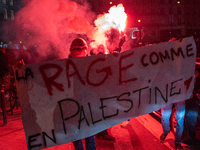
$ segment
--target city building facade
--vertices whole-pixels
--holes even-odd
[[[127,30],[131,31],[137,27],[141,29],[145,34],[143,41],[147,43],[155,43],[160,42],[167,41],[172,38],[180,38],[185,37],[192,36],[196,38],[200,37],[200,0],[112,0],[108,1],[102,0],[89,0],[93,6],[93,10],[99,14],[104,12],[107,13],[110,7],[118,4],[122,3],[128,16],[127,21]]]
[[[3,24],[4,22],[9,20],[12,21],[14,20],[15,16],[15,15],[19,10],[21,7],[21,0],[0,0],[0,45],[3,46],[4,44],[4,42],[2,38],[4,30],[3,28]]]
[[[180,38],[184,37],[193,36],[196,40],[196,38],[200,37],[200,0],[109,0],[111,1],[103,0],[87,0],[92,6],[92,10],[99,14],[108,13],[109,8],[115,5],[123,4],[126,13],[128,17],[127,20],[127,27],[126,29],[132,38],[133,34],[133,30],[134,31],[136,27],[143,31],[145,35],[142,40],[146,43],[155,43],[160,42],[167,41],[172,38]],[[22,0],[0,0],[0,29],[1,27],[0,37],[2,36],[2,25],[4,21],[10,20],[14,20],[15,15],[18,10],[22,7]],[[28,0],[23,0],[24,5],[30,1]],[[0,38],[0,42],[3,42],[1,38]],[[81,2],[81,0],[78,1]]]

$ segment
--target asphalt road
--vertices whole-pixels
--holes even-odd
[[[115,142],[106,141],[95,138],[96,144],[96,149],[99,150],[174,150],[174,137],[173,133],[169,133],[166,139],[162,144],[159,139],[159,138],[162,133],[162,128],[161,123],[148,114],[141,116],[137,117],[130,120],[131,124],[126,127],[121,127],[119,124],[108,129],[109,134],[110,134],[116,138]],[[2,115],[0,111],[0,150],[27,150],[26,142],[25,137],[24,131],[20,114],[20,110],[14,112],[13,116],[8,115],[8,121],[7,125],[3,125]],[[69,143],[61,145],[45,149],[46,150],[74,150],[74,147],[72,143]],[[185,150],[191,149],[185,144],[182,144]]]

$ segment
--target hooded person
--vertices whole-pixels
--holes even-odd
[[[77,38],[73,40],[70,46],[70,53],[69,58],[83,57],[87,56],[87,51],[88,47],[86,41],[84,39],[80,38]],[[115,138],[108,134],[107,130],[105,130],[101,132],[96,135],[98,139],[102,140],[111,141],[115,141]],[[76,145],[81,145],[82,141],[81,140],[79,141],[75,141],[74,144],[75,148],[76,146],[79,147]],[[93,143],[93,141],[91,141],[92,137],[89,138],[91,138],[90,141],[91,142]]]
[[[87,56],[87,51],[88,47],[86,41],[84,39],[80,38],[77,38],[73,40],[70,46],[70,51],[69,58],[83,57]],[[90,137],[85,138],[85,142],[86,150],[96,150],[95,141],[94,136],[90,136]],[[84,150],[83,144],[82,140],[78,140],[73,142],[75,149],[76,150]]]
[[[70,46],[70,53],[69,57],[72,58],[79,57],[83,57],[87,56],[87,51],[88,47],[86,41],[83,39],[81,38],[77,38],[73,40]]]

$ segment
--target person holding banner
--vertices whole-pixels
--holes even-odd
[[[110,141],[114,142],[115,141],[115,137],[112,136],[108,134],[108,133],[107,129],[103,131],[98,133],[97,135],[96,133],[96,137],[100,140]],[[120,41],[117,47],[114,47],[116,48],[112,51],[110,51],[110,54],[113,54],[114,56],[118,56],[121,51],[122,46],[126,40],[126,36],[124,34],[120,39]],[[121,123],[121,127],[125,127],[129,125],[130,123],[130,119]],[[104,53],[100,51],[97,55],[101,55],[104,54]]]
[[[70,51],[69,58],[83,57],[87,56],[87,48],[88,48],[87,44],[85,40],[81,38],[77,38],[73,40],[70,47]],[[85,140],[86,150],[96,150],[95,141],[94,136],[92,136],[85,138]],[[78,140],[73,142],[75,149],[76,150],[84,150],[82,140]]]

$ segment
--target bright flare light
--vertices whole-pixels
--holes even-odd
[[[94,37],[95,42],[91,43],[91,47],[96,47],[101,44],[104,45],[105,49],[105,54],[108,54],[108,50],[106,45],[106,41],[109,39],[105,36],[105,33],[113,28],[118,30],[119,32],[123,34],[124,29],[125,30],[127,18],[127,13],[126,15],[125,10],[122,4],[118,4],[117,6],[113,6],[109,9],[108,13],[103,14],[99,15],[95,21],[94,22],[96,26],[96,31]]]
[[[96,21],[95,19],[95,23],[99,30],[105,32],[103,31],[110,30],[112,28],[118,29],[120,32],[125,30],[126,25],[127,15],[124,11],[124,8],[122,4],[118,4],[116,8],[116,6],[111,7],[108,12],[110,12],[103,15],[99,16],[99,19],[98,17]]]

